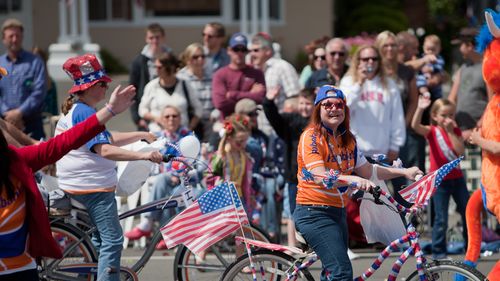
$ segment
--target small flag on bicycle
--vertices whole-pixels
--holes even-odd
[[[206,192],[194,203],[179,214],[166,225],[160,229],[167,247],[171,248],[179,244],[183,244],[193,252],[197,254],[201,252],[212,245],[240,228],[240,224],[248,224],[249,222],[241,201],[233,184],[224,183]]]
[[[463,156],[451,161],[443,166],[437,170],[424,176],[418,181],[410,185],[399,191],[399,193],[407,202],[414,203],[418,206],[427,205],[428,201],[442,181],[445,176],[453,169],[458,166],[459,162],[463,159]]]

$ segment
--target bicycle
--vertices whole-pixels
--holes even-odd
[[[96,231],[84,209],[76,207],[73,211],[77,218],[68,215],[62,216],[50,216],[53,235],[60,245],[63,252],[63,258],[58,260],[44,258],[39,261],[39,276],[41,280],[96,280],[97,264],[97,253],[91,241],[92,233]],[[209,248],[213,255],[201,264],[197,263],[193,254],[183,245],[177,248],[174,264],[174,280],[199,280],[200,275],[218,278],[223,272],[227,266],[236,260],[237,256],[234,252],[234,236],[229,236]],[[118,216],[120,220],[146,212],[168,208],[185,207],[190,200],[194,200],[190,193],[192,189],[189,184],[188,172],[192,167],[185,158],[179,157],[170,158],[165,156],[165,161],[175,160],[182,163],[187,167],[180,176],[182,190],[178,194],[149,203],[123,213]],[[157,229],[145,249],[141,257],[132,265],[128,267],[122,266],[120,272],[122,280],[138,280],[137,275],[144,267],[154,253],[156,244],[162,239],[161,231]],[[260,228],[247,224],[244,228],[244,235],[248,235],[256,239],[269,242],[269,237]]]
[[[260,248],[260,250],[252,251],[250,255],[245,254],[227,268],[220,280],[224,281],[235,280],[258,280],[259,275],[263,280],[314,280],[308,268],[319,259],[315,253],[309,250],[306,251],[295,247],[282,246],[277,244],[265,243],[249,239],[238,237],[239,240]],[[470,280],[486,280],[483,274],[477,270],[458,261],[444,260],[438,260],[428,263],[420,247],[419,240],[420,235],[414,226],[410,224],[406,227],[406,234],[400,238],[395,240],[383,250],[370,267],[360,276],[353,280],[358,281],[366,280],[376,271],[389,255],[400,248],[407,247],[392,267],[388,280],[396,280],[399,270],[411,254],[417,258],[416,269],[406,280],[454,280],[456,275],[462,276]],[[379,187],[370,190],[376,204],[385,205],[396,212],[410,214],[410,220],[423,206],[417,204],[408,209],[396,202],[394,198]],[[241,272],[244,267],[252,267],[252,274]],[[297,258],[285,253],[285,250],[295,254]],[[380,196],[384,196],[390,204],[380,199]],[[301,242],[305,243],[303,237]]]

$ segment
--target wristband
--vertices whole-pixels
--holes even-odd
[[[107,102],[105,105],[105,106],[108,112],[111,113],[112,116],[116,116],[116,115],[115,111],[114,113],[111,107]]]

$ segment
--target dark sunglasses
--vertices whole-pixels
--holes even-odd
[[[102,88],[108,89],[109,87],[108,83],[106,82],[99,82],[97,85]]]
[[[334,52],[330,52],[330,55],[333,57],[335,57],[335,55],[339,55],[337,56],[341,57],[345,56],[345,53],[344,52],[340,52],[332,51]]]
[[[321,106],[325,109],[330,110],[328,109],[332,109],[332,107],[335,107],[335,109],[343,109],[344,107],[344,103],[342,101],[330,102],[329,101],[327,102],[321,103]]]
[[[173,118],[174,118],[174,119],[179,117],[179,115],[178,115],[172,114],[174,115],[164,115],[164,118],[168,119]]]
[[[324,61],[325,59],[326,61],[326,56],[325,55],[319,56],[314,55],[313,58],[315,60],[319,59],[318,58]]]
[[[231,49],[235,52],[247,53],[248,51],[249,50],[245,47],[235,47]]]
[[[201,55],[193,55],[192,58],[194,60],[196,60],[200,58],[205,59],[206,56],[203,54]]]
[[[254,117],[258,116],[258,112],[256,111],[252,111],[254,112],[250,112],[246,114],[250,117]]]
[[[250,49],[251,52],[255,52],[255,53],[260,51],[260,48],[253,48],[255,49]]]
[[[361,58],[360,56],[360,60],[364,62],[369,62],[367,61],[372,60],[374,62],[378,62],[379,60],[379,58],[377,57],[369,57]]]
[[[202,33],[202,35],[201,33],[202,37],[206,37],[210,39],[213,38],[220,37],[216,35],[206,34],[208,33]]]

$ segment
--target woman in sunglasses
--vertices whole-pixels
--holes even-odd
[[[346,95],[347,99],[347,105],[350,107],[352,116],[352,132],[356,137],[359,149],[368,156],[372,156],[375,154],[385,154],[390,162],[398,158],[399,149],[405,142],[406,133],[405,120],[401,98],[400,91],[394,79],[386,75],[385,69],[381,67],[379,51],[373,46],[366,45],[360,47],[353,56],[351,65],[346,75],[341,81],[340,88]]]
[[[311,76],[313,72],[321,69],[327,67],[326,58],[326,53],[324,45],[319,45],[311,46],[310,45],[306,46],[306,50],[310,49],[309,50],[310,54],[308,56],[308,64],[302,69],[299,80],[301,87],[304,87],[307,81]]]
[[[162,155],[159,151],[145,152],[128,151],[119,147],[143,139],[153,141],[157,137],[147,132],[137,132],[123,133],[104,130],[92,139],[76,149],[69,152],[56,163],[59,186],[69,196],[84,205],[93,223],[97,228],[97,235],[93,237],[93,241],[99,253],[97,279],[105,281],[120,279],[119,273],[123,236],[122,229],[119,222],[115,194],[117,182],[116,161],[148,160],[159,164],[162,160]],[[97,59],[94,55],[88,54],[68,59],[63,66],[64,71],[70,75],[74,83],[62,108],[64,115],[57,123],[55,135],[57,136],[89,118],[96,112],[95,108],[105,97],[108,84],[111,80],[107,75]],[[117,113],[112,106],[106,103],[105,108],[113,117]],[[134,86],[128,86],[123,90],[135,91]],[[113,91],[120,92],[120,85]]]
[[[296,199],[297,205],[293,215],[297,230],[320,257],[322,264],[321,280],[353,280],[352,266],[347,253],[348,241],[348,228],[346,220],[347,212],[345,207],[350,191],[347,186],[355,185],[360,190],[368,190],[376,185],[366,178],[371,178],[373,167],[363,156],[357,147],[356,140],[350,130],[350,111],[343,92],[331,85],[325,85],[319,89],[314,103],[315,107],[309,124],[300,137],[297,156],[298,170],[298,190]],[[422,171],[415,167],[404,169],[377,167],[377,178],[384,180],[400,176],[404,176],[411,180]],[[305,179],[300,172],[305,169],[313,174],[314,180]],[[325,177],[332,173],[337,173],[339,181],[325,181]]]

